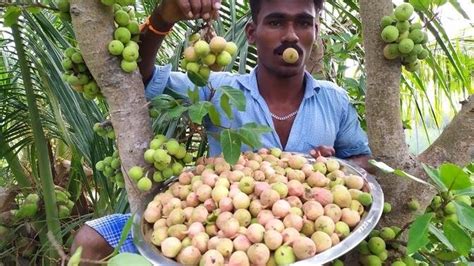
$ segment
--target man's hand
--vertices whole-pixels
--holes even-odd
[[[321,156],[326,157],[334,156],[335,154],[335,149],[331,146],[326,146],[322,145],[315,148],[310,151],[310,155],[315,158],[317,158]]]
[[[174,24],[179,21],[195,19],[201,18],[207,20],[217,17],[221,4],[221,0],[162,0],[160,5],[157,6],[150,17],[150,24],[154,29],[165,33],[171,30]],[[144,84],[147,85],[153,74],[155,67],[155,61],[157,53],[166,34],[156,34],[150,31],[146,31],[140,35],[139,50],[141,59],[138,63]]]
[[[373,167],[367,162],[370,158],[370,156],[366,155],[356,155],[345,159],[354,163],[360,167],[373,174],[375,171],[374,167]],[[314,158],[317,158],[321,156],[323,157],[327,157],[334,156],[335,154],[335,149],[331,146],[319,146],[310,151],[310,155]]]
[[[219,9],[221,5],[221,0],[163,0],[160,5],[156,9],[156,15],[160,16],[164,21],[165,23],[172,24],[184,20],[188,20],[201,18],[205,20],[211,19],[216,17]]]

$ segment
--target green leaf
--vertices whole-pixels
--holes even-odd
[[[16,6],[9,6],[5,12],[4,17],[4,24],[6,27],[10,27],[17,22],[19,15],[20,17],[21,12],[21,8]]]
[[[74,253],[70,258],[67,264],[67,266],[79,266],[81,256],[82,252],[82,246],[79,246]]]
[[[223,110],[229,119],[231,119],[233,118],[232,109],[229,102],[229,98],[227,94],[222,94],[221,97],[220,101],[220,105]]]
[[[347,44],[347,50],[351,51],[352,50],[356,48],[357,46],[361,41],[362,40],[360,36],[359,35],[356,35],[352,36]]]
[[[232,105],[236,106],[237,110],[241,111],[245,111],[246,105],[246,100],[244,95],[242,91],[238,89],[233,88],[229,86],[223,86],[219,89],[221,89],[223,93],[227,95]]]
[[[453,246],[457,252],[461,254],[462,255],[466,256],[468,255],[472,245],[472,241],[469,235],[456,223],[449,219],[444,221],[443,228],[444,234]]]
[[[262,146],[260,139],[262,134],[273,131],[270,127],[266,126],[262,126],[255,123],[248,123],[243,125],[239,132],[243,142],[254,149]]]
[[[433,187],[431,184],[423,180],[405,172],[401,170],[392,168],[386,164],[382,162],[380,162],[376,161],[372,159],[368,161],[368,162],[381,170],[386,173],[391,173],[397,175],[401,177],[406,177],[411,179],[417,182]]]
[[[149,266],[153,265],[142,256],[137,254],[129,253],[121,253],[113,257],[108,261],[107,265],[112,266],[127,266],[131,265],[138,266]]]
[[[451,262],[451,261],[455,260],[460,257],[460,254],[454,251],[446,251],[442,250],[440,251],[435,253],[435,257],[440,260],[443,261],[447,262]]]
[[[213,105],[211,105],[209,109],[209,117],[212,123],[217,126],[220,126],[221,122],[220,120],[220,116],[215,106]]]
[[[469,187],[469,188],[458,190],[451,191],[453,192],[453,195],[467,195],[473,197],[474,197],[474,187]]]
[[[440,177],[442,181],[446,186],[450,190],[456,190],[468,188],[472,186],[471,182],[468,175],[463,171],[463,169],[456,165],[451,163],[445,163],[439,167],[439,171]]]
[[[470,20],[470,17],[463,8],[457,0],[449,0],[450,4],[454,7],[454,9],[462,15],[466,20]]]
[[[443,232],[432,224],[430,224],[429,227],[429,231],[435,236],[450,250],[454,250],[454,248],[447,238],[444,236]]]
[[[155,97],[151,100],[152,106],[158,109],[165,110],[175,107],[178,103],[178,101],[174,98],[171,96],[167,94],[162,94]]]
[[[207,101],[202,101],[197,103],[190,106],[188,111],[189,115],[190,118],[192,122],[198,124],[202,124],[203,117],[207,115],[209,111],[209,109],[212,105],[213,104]]]
[[[169,116],[169,117],[173,118],[177,118],[181,117],[181,116],[184,112],[188,110],[188,107],[182,105],[178,105],[168,110],[167,112]]]
[[[41,12],[41,8],[37,7],[27,7],[26,9],[29,13],[34,14],[40,13]]]
[[[410,0],[409,2],[411,3],[414,8],[418,11],[423,11],[428,9],[430,4],[430,0]]]
[[[437,186],[440,191],[447,191],[447,188],[443,182],[440,176],[440,174],[438,170],[427,165],[423,164],[422,165],[425,171],[431,179]]]
[[[441,6],[447,3],[449,1],[447,0],[433,0],[433,4],[434,4],[439,7],[440,6]]]
[[[248,128],[241,128],[239,131],[239,132],[242,142],[255,149],[261,147],[262,144],[260,140],[259,135],[254,131]]]
[[[383,171],[383,172],[388,173],[393,173],[394,171],[395,170],[386,164],[382,162],[379,162],[375,160],[372,159],[368,161],[369,163]]]
[[[413,254],[418,250],[423,247],[429,242],[428,235],[428,227],[430,222],[434,215],[433,213],[428,213],[421,216],[417,217],[414,221],[410,226],[408,233],[408,237],[407,254]]]
[[[271,132],[273,129],[271,127],[259,125],[255,123],[247,123],[242,126],[242,128],[244,128],[252,130],[258,134],[261,134]]]
[[[240,156],[241,141],[240,136],[230,129],[223,129],[220,135],[220,142],[222,149],[223,147],[223,152],[225,160],[230,164],[235,164],[238,160]]]
[[[188,78],[192,81],[191,82],[200,87],[202,87],[206,85],[207,84],[207,80],[203,78],[203,77],[196,73],[191,71],[188,71],[187,74]]]
[[[188,93],[189,100],[190,98],[191,103],[195,103],[199,101],[199,89],[200,88],[196,87],[193,89],[189,89],[187,95]]]
[[[463,202],[461,202],[454,200],[454,204],[456,208],[456,213],[458,217],[459,221],[460,224],[471,231],[474,231],[474,208],[470,206]]]
[[[113,254],[117,254],[127,237],[130,232],[133,222],[134,214],[132,214],[128,219],[123,229],[122,228],[121,236],[119,242],[115,248],[113,252]]]
[[[474,173],[474,162],[472,162],[465,167],[465,168],[468,173]]]

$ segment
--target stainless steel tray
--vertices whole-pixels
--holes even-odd
[[[368,190],[372,194],[373,200],[369,210],[361,219],[359,223],[353,230],[349,236],[344,239],[338,244],[323,252],[319,253],[313,257],[305,260],[298,261],[292,264],[293,266],[320,265],[327,263],[340,257],[354,248],[364,239],[368,236],[370,232],[374,229],[381,217],[383,209],[384,197],[383,192],[375,177],[369,174],[363,169],[346,160],[334,158],[338,160],[346,173],[359,175],[363,177],[365,181],[364,188]],[[153,225],[148,225],[142,221],[142,213],[136,213],[133,220],[132,234],[134,242],[142,256],[149,260],[154,265],[172,266],[180,264],[173,260],[164,257],[159,250],[148,240],[151,233],[150,229]],[[162,187],[159,188],[156,193],[164,191],[173,183],[177,181],[177,177],[173,177],[165,181]],[[311,160],[315,159],[304,156]]]

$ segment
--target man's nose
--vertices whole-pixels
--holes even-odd
[[[299,38],[294,27],[292,23],[290,23],[287,27],[282,41],[287,42],[296,42],[300,39]]]

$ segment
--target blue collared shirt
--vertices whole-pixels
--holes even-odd
[[[357,155],[369,155],[370,151],[366,134],[361,128],[355,111],[345,90],[331,82],[314,79],[307,71],[305,75],[306,83],[304,97],[292,126],[286,147],[282,147],[276,130],[262,135],[261,140],[263,147],[277,147],[286,151],[305,153],[318,146],[322,145],[333,146],[336,151],[336,157],[345,158]],[[216,94],[211,101],[217,108],[221,115],[221,125],[230,128],[238,128],[247,123],[255,123],[268,126],[274,129],[273,121],[268,106],[259,92],[257,85],[256,73],[254,68],[249,74],[234,74],[226,72],[212,72],[209,81],[214,89],[226,85],[242,90],[246,99],[246,109],[243,113],[233,108],[234,119],[229,121],[221,109],[219,103],[220,95]],[[162,94],[165,88],[171,90],[186,97],[189,88],[195,88],[185,73],[171,71],[171,65],[156,66],[152,78],[146,87],[145,93],[148,101],[157,95]],[[222,152],[219,142],[209,134],[209,142],[210,156],[216,156]],[[208,99],[210,92],[208,88],[200,88],[200,99]],[[206,129],[211,132],[218,132],[219,129],[207,122]],[[249,150],[248,146],[243,146],[242,151]]]

